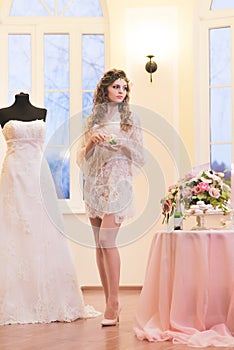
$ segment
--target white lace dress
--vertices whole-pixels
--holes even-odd
[[[143,136],[139,120],[136,115],[133,115],[133,127],[127,132],[120,129],[120,115],[117,111],[111,119],[104,119],[101,125],[94,125],[93,129],[88,129],[89,117],[87,118],[84,129],[84,134],[79,141],[77,153],[77,163],[81,168],[84,174],[85,181],[84,186],[84,198],[87,215],[92,218],[98,217],[102,218],[104,214],[115,214],[115,223],[121,223],[125,220],[133,216],[135,212],[132,179],[134,175],[144,163],[145,159],[144,155]],[[105,142],[99,145],[96,145],[91,154],[85,157],[85,148],[93,132],[99,131],[107,135],[113,135],[117,144],[110,148],[109,143]],[[119,145],[125,145],[130,150],[130,155],[124,154]]]
[[[4,127],[2,131],[7,143],[7,151],[4,161],[0,181],[0,325],[20,323],[46,323],[54,321],[72,321],[76,319],[96,315],[95,311],[91,312],[84,305],[82,294],[78,284],[68,241],[63,234],[64,230],[62,216],[59,211],[53,180],[47,163],[43,160],[43,146],[45,134],[45,123],[41,120],[26,122],[11,120]]]

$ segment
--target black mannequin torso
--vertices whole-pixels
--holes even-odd
[[[10,120],[18,120],[28,122],[26,121],[31,121],[39,119],[46,120],[46,116],[47,110],[43,108],[39,108],[32,105],[29,99],[29,95],[21,92],[20,94],[15,95],[15,102],[9,107],[4,108],[0,109],[0,123],[2,127],[3,128],[6,123]]]

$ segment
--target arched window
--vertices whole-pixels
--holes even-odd
[[[213,0],[212,2],[211,0],[210,10],[216,10],[233,9],[234,7],[234,1],[232,0]]]
[[[199,32],[197,49],[200,57],[198,66],[196,66],[197,74],[196,97],[197,95],[195,116],[196,120],[196,145],[195,149],[196,155],[196,163],[200,163],[210,162],[212,169],[219,171],[227,170],[227,179],[230,175],[230,168],[234,158],[234,132],[233,123],[234,119],[233,106],[233,90],[234,74],[232,67],[234,64],[233,52],[234,48],[234,34],[233,30],[234,22],[234,0],[201,0],[198,16]]]
[[[0,89],[0,102],[2,107],[13,103],[15,94],[22,92],[29,93],[31,102],[35,105],[47,108],[47,115],[46,154],[55,182],[58,198],[68,200],[71,206],[76,206],[78,211],[82,205],[82,200],[77,206],[79,196],[75,163],[75,151],[71,146],[81,129],[82,117],[86,116],[92,103],[93,92],[98,81],[104,72],[106,63],[105,40],[107,23],[105,11],[104,1],[94,0],[29,0],[2,0],[2,21],[0,31],[1,50],[0,61],[0,75],[2,79]]]
[[[54,16],[89,17],[95,17],[102,16],[102,11],[101,6],[98,0],[56,0],[58,1],[50,0],[32,0],[28,1],[22,0],[13,0],[10,11],[10,16]]]

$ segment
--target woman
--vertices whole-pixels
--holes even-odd
[[[84,134],[78,149],[77,162],[83,171],[85,176],[84,197],[87,212],[95,238],[96,246],[96,259],[102,285],[105,293],[106,307],[104,314],[104,318],[101,322],[102,326],[113,326],[117,324],[119,316],[119,305],[118,294],[120,274],[120,257],[115,241],[122,222],[134,215],[134,208],[132,183],[133,169],[144,165],[143,140],[138,118],[130,111],[129,102],[129,82],[124,71],[113,69],[106,72],[98,84],[94,96],[93,112],[86,120],[84,128]]]

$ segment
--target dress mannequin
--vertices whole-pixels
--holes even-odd
[[[34,107],[30,102],[28,94],[21,93],[16,95],[14,104],[7,108],[0,109],[0,123],[3,127],[2,132],[7,146],[0,176],[0,326],[8,324],[47,323],[58,321],[65,322],[70,322],[80,318],[98,316],[97,312],[88,306],[84,305],[83,296],[76,277],[76,271],[68,239],[66,238],[65,227],[62,214],[59,208],[57,195],[50,169],[46,159],[44,144],[46,133],[46,109]]]
[[[9,107],[4,108],[0,109],[0,123],[2,127],[3,128],[6,123],[10,120],[31,121],[39,119],[41,119],[45,121],[46,117],[47,110],[43,108],[39,108],[32,105],[29,99],[29,94],[26,94],[22,92],[20,93],[15,95],[15,102]]]

